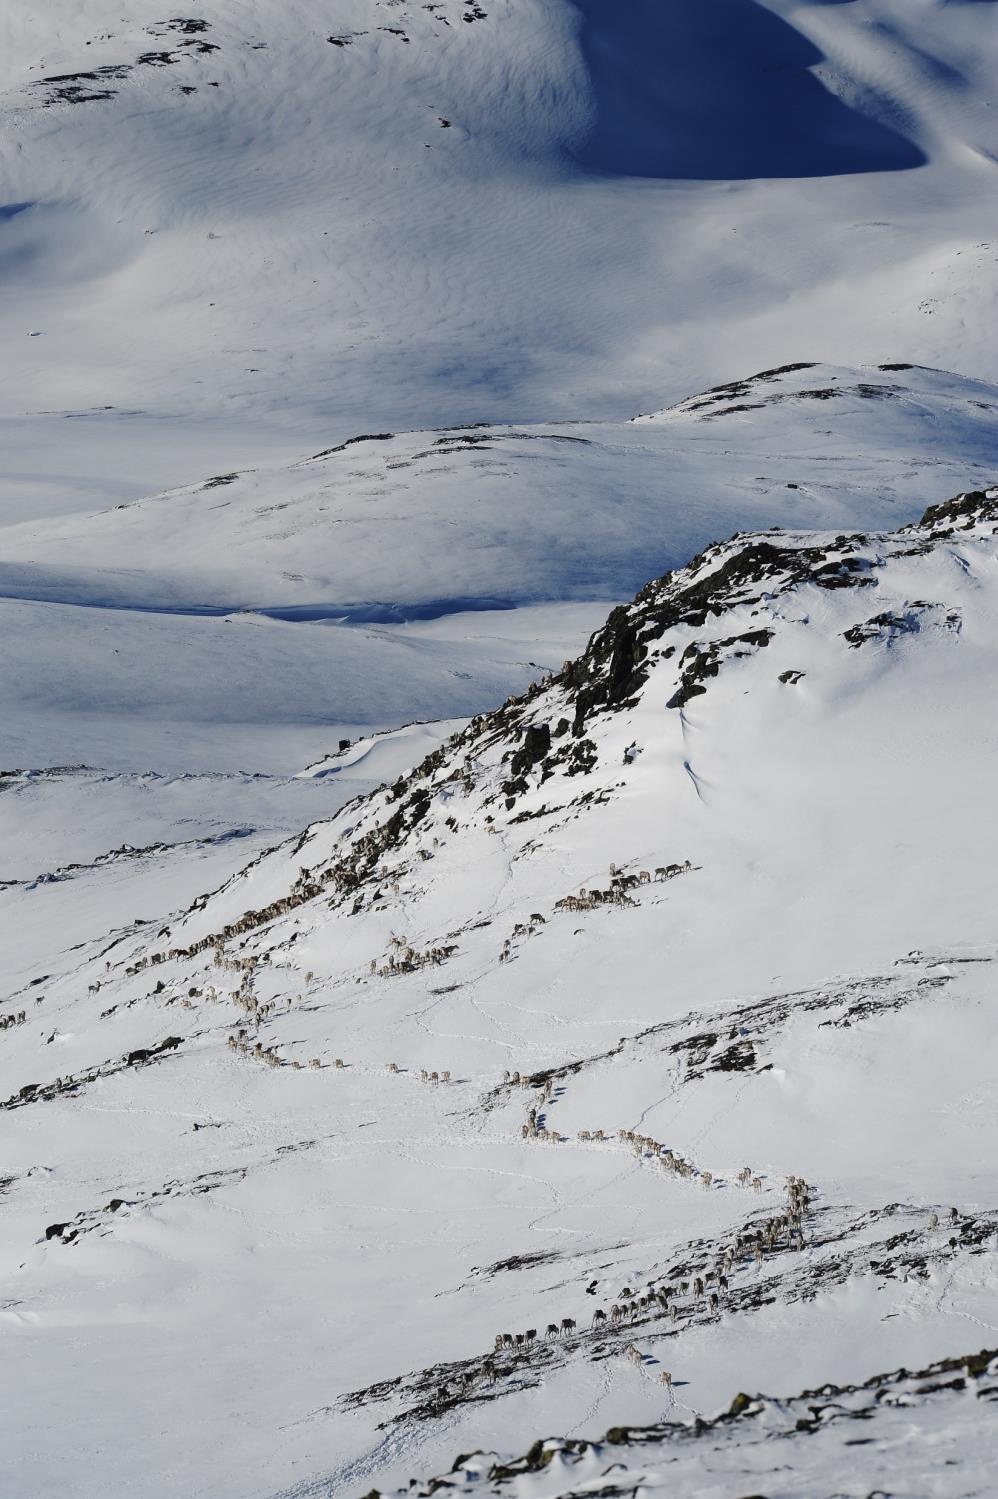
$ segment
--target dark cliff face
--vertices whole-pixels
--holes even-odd
[[[934,538],[952,534],[958,530],[967,530],[979,524],[998,520],[998,489],[965,493],[939,505],[928,507],[916,525],[902,528],[902,532],[927,531],[934,533]]]
[[[765,598],[808,584],[824,589],[876,588],[878,570],[890,552],[922,551],[976,526],[998,523],[998,489],[969,492],[926,510],[920,521],[890,534],[842,534],[820,542],[783,536],[779,531],[741,536],[710,545],[683,569],[668,573],[646,585],[629,604],[615,608],[579,658],[567,665],[553,683],[561,708],[566,694],[574,709],[571,734],[580,739],[593,715],[633,705],[646,682],[655,644],[673,627],[702,628],[710,617],[718,619],[735,608],[760,604]],[[715,675],[721,654],[744,653],[741,648],[764,648],[769,642],[766,630],[752,630],[725,640],[687,647],[683,657],[683,687],[673,706],[680,706],[704,678]],[[537,731],[540,715],[534,714],[529,736],[515,758],[519,775],[550,753],[550,741],[543,745]],[[504,714],[516,715],[534,700],[543,714],[547,695],[535,689],[486,721],[495,729]],[[668,658],[675,647],[666,647],[661,654]]]
[[[650,662],[650,647],[672,628],[682,625],[698,628],[738,606],[760,603],[762,597],[808,581],[825,588],[869,586],[874,582],[873,565],[866,559],[851,554],[868,539],[862,536],[838,536],[828,546],[804,547],[753,537],[710,546],[680,572],[666,574],[640,592],[632,604],[614,610],[603,629],[594,635],[585,653],[564,673],[564,680],[575,700],[574,734],[581,734],[588,719],[596,712],[632,704],[644,684]],[[767,645],[768,641],[754,638],[764,632],[751,632],[725,643]],[[706,674],[717,654],[711,647],[703,664]]]
[[[502,787],[507,811],[528,787],[528,773],[539,770],[543,781],[553,774],[584,775],[596,764],[596,751],[587,729],[595,716],[635,706],[655,659],[669,659],[680,649],[677,686],[667,706],[678,709],[703,692],[728,661],[766,648],[775,636],[765,623],[719,638],[658,644],[676,626],[695,631],[737,609],[764,612],[766,601],[806,584],[823,590],[876,589],[879,572],[892,555],[925,551],[970,528],[998,523],[998,489],[968,493],[927,510],[919,522],[887,534],[850,533],[822,539],[780,532],[738,534],[725,542],[711,544],[685,567],[649,582],[630,603],[614,609],[580,656],[551,679],[476,720],[433,758],[438,764],[461,748],[506,743],[508,774]]]
[[[654,650],[668,631],[681,626],[695,631],[735,610],[753,606],[807,584],[824,590],[876,589],[879,571],[892,555],[925,551],[955,535],[982,526],[998,527],[998,488],[965,493],[927,510],[919,521],[891,533],[848,533],[820,539],[774,531],[741,535],[709,546],[682,568],[649,582],[630,603],[615,608],[582,654],[557,676],[475,720],[448,745],[437,751],[416,775],[431,770],[463,749],[507,740],[509,775],[504,790],[508,798],[526,789],[526,774],[539,766],[544,776],[559,769],[570,775],[584,773],[594,762],[586,727],[596,715],[633,706],[642,692],[654,658],[670,659],[678,647],[672,644]],[[718,640],[682,642],[678,688],[669,706],[680,707],[722,669],[725,660],[766,648],[774,635],[762,623]]]

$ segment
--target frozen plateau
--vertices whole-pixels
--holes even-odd
[[[6,0],[0,26],[0,1494],[11,1499],[625,1499],[986,1499],[998,1482],[998,0],[183,0]]]

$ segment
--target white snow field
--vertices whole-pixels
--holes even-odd
[[[518,1493],[628,1492],[681,1478],[687,1493],[984,1494],[989,1473],[998,1250],[994,1162],[995,685],[998,671],[998,489],[963,495],[894,532],[766,530],[714,545],[616,610],[579,657],[502,708],[456,728],[419,766],[254,860],[181,913],[143,926],[119,903],[115,921],[38,959],[30,922],[9,927],[37,969],[8,995],[1,1053],[5,1175],[3,1406],[18,1440],[3,1449],[7,1488],[61,1494],[321,1495],[396,1489],[473,1451],[453,1482]],[[535,1440],[598,1441],[555,1458]],[[745,1392],[728,1424],[696,1428]],[[526,1481],[504,1471],[531,1448]]]
[[[9,767],[87,763],[126,772],[248,769],[291,774],[338,741],[414,720],[456,717],[492,705],[578,650],[608,610],[664,566],[680,564],[709,541],[735,530],[779,523],[813,526],[888,525],[916,517],[928,502],[967,483],[986,484],[994,472],[998,388],[987,383],[923,368],[848,369],[801,364],[741,380],[639,421],[461,428],[454,431],[359,437],[293,464],[220,474],[198,484],[100,511],[0,526],[0,691]]]
[[[9,0],[0,14],[0,1496],[24,1499],[343,1499],[456,1491],[520,1499],[672,1493],[699,1499],[967,1499],[995,1492],[998,1272],[995,1087],[998,876],[998,3],[994,0],[208,0]]]
[[[47,0],[45,5],[8,4],[0,17],[0,261],[6,294],[0,307],[0,410],[9,459],[3,477],[10,504],[89,509],[101,474],[121,497],[307,449],[321,427],[332,444],[358,432],[494,421],[629,415],[745,372],[812,357],[850,365],[901,358],[995,380],[998,133],[993,94],[998,35],[992,0],[709,0],[694,6],[666,0],[323,0],[196,0],[177,14],[158,0]],[[83,456],[84,476],[60,456],[70,448]]]

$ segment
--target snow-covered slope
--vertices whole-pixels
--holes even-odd
[[[936,370],[892,366],[855,370],[799,363],[748,378],[640,420],[362,436],[294,464],[224,474],[138,502],[0,528],[0,707],[5,725],[6,768],[87,763],[130,773],[246,770],[292,774],[338,742],[418,719],[462,717],[502,700],[576,652],[607,611],[663,565],[678,565],[718,535],[774,524],[820,526],[892,525],[915,517],[937,494],[988,482],[993,471],[998,389]]]
[[[657,566],[679,564],[716,535],[778,523],[811,526],[887,525],[912,518],[939,492],[991,478],[998,430],[998,387],[941,372],[895,365],[854,370],[800,363],[745,379],[634,423],[462,428],[447,432],[359,435],[292,466],[217,475],[195,486],[89,515],[10,526],[0,531],[0,595],[155,610],[252,608],[297,617],[392,621],[479,609],[629,596]]]
[[[744,371],[798,359],[802,348],[839,363],[908,358],[994,379],[997,145],[993,91],[998,51],[992,4],[938,0],[711,0],[709,6],[663,5],[657,0],[440,0],[433,5],[374,0],[202,0],[176,17],[154,0],[49,0],[43,8],[6,7],[0,21],[0,161],[3,167],[0,404],[17,469],[49,504],[58,498],[31,475],[38,446],[62,443],[69,418],[84,421],[92,472],[142,475],[141,445],[176,432],[175,484],[191,479],[188,440],[217,466],[237,467],[293,431],[304,447],[323,423],[333,443],[360,431],[602,414],[619,417]]]
[[[987,1142],[994,1127],[994,704],[998,665],[998,489],[963,495],[894,532],[767,530],[715,544],[614,611],[584,652],[543,683],[456,731],[418,766],[262,857],[153,931],[123,920],[104,939],[56,954],[5,1001],[0,1070],[6,1160],[3,1400],[38,1493],[357,1494],[449,1468],[457,1453],[497,1453],[478,1465],[496,1491],[559,1495],[603,1483],[607,1448],[573,1450],[507,1490],[501,1469],[539,1438],[598,1438],[611,1427],[629,1470],[646,1464],[641,1424],[715,1416],[742,1390],[789,1398],[829,1383],[840,1388],[703,1429],[720,1494],[821,1492],[831,1470],[843,1492],[844,1421],[804,1413],[811,1404],[869,1408],[872,1449],[848,1448],[859,1494],[877,1487],[899,1433],[891,1402],[908,1407],[893,1493],[968,1492],[989,1457],[970,1410],[986,1412],[986,1357],[963,1388],[930,1394],[934,1363],[975,1353],[994,1332],[996,1200]],[[653,1460],[695,1486],[706,1448],[667,1428],[650,1434]],[[770,1477],[760,1432],[796,1431],[776,1460],[801,1472],[797,1489]],[[839,1391],[903,1365],[926,1376],[849,1393]],[[823,1427],[798,1459],[798,1417]],[[943,1465],[959,1451],[966,1485],[954,1489]]]
[[[994,1452],[973,1418],[988,1407],[995,1330],[994,878],[998,412],[998,6],[985,0],[194,0],[51,0],[0,7],[0,1330],[0,1491],[28,1499],[255,1499],[452,1485],[531,1499],[669,1487],[723,1496],[983,1492]]]
[[[863,1495],[872,1492],[922,1499],[925,1494],[960,1499],[969,1493],[987,1494],[992,1484],[998,1431],[987,1408],[998,1398],[998,1354],[990,1347],[914,1370],[900,1368],[842,1388],[830,1382],[786,1400],[737,1393],[728,1409],[712,1419],[681,1423],[671,1411],[662,1421],[641,1427],[617,1426],[600,1439],[539,1440],[514,1459],[487,1452],[460,1455],[449,1471],[424,1484],[410,1484],[395,1493],[420,1499],[473,1484],[475,1494],[536,1496],[551,1499],[570,1494],[617,1496],[684,1492],[710,1499],[726,1499],[750,1481],[762,1481],[771,1499],[793,1499],[802,1494]]]

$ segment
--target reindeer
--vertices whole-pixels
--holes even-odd
[[[553,1323],[548,1323],[545,1335],[546,1340],[557,1339],[559,1336],[559,1329],[557,1324]]]
[[[561,1324],[561,1335],[567,1336],[575,1332],[577,1327],[576,1321],[571,1318],[563,1318]]]
[[[597,1309],[594,1313],[591,1324],[591,1329],[603,1328],[607,1321],[607,1315],[602,1309]]]

